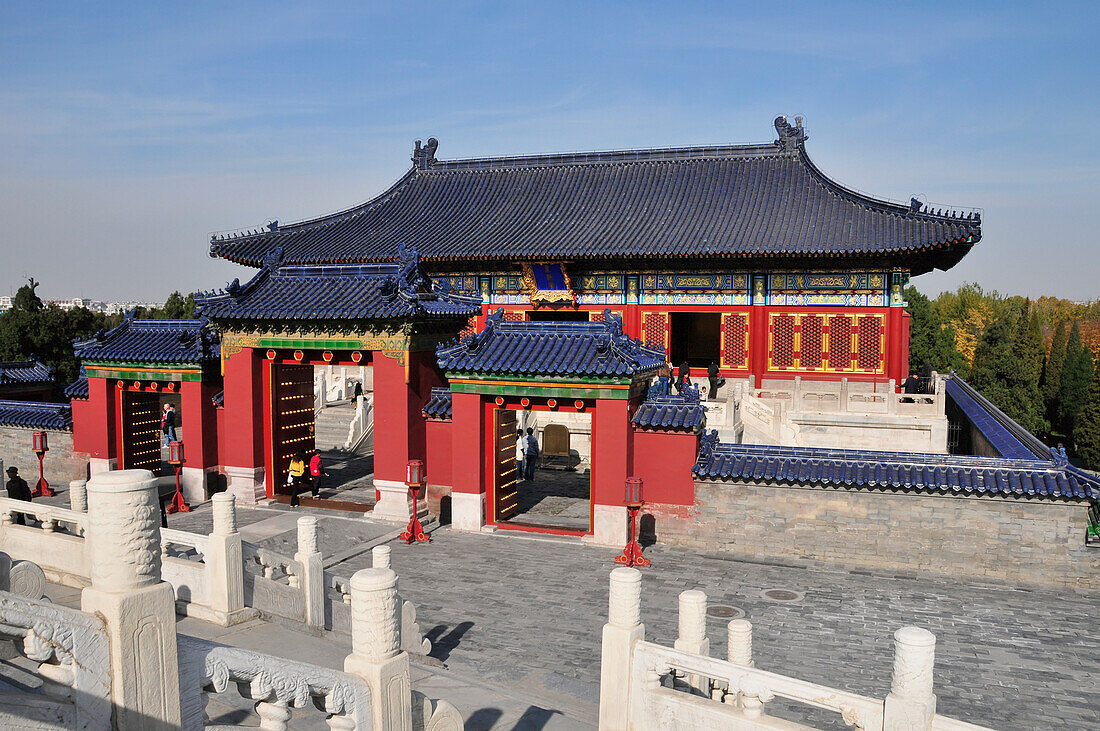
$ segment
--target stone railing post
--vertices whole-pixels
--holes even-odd
[[[842,377],[840,385],[840,410],[847,413],[850,409],[849,398],[849,385],[847,377]]]
[[[933,671],[936,637],[925,629],[910,626],[901,628],[894,633],[894,659],[890,693],[886,696],[884,714],[884,728],[888,731],[897,731],[913,729],[930,729],[935,715],[936,697],[933,693]]]
[[[709,639],[706,635],[706,620],[707,598],[705,593],[699,590],[686,590],[679,594],[679,614],[678,637],[674,644],[675,649],[698,655],[709,656]],[[709,688],[703,688],[703,678],[695,674],[689,674],[686,679],[687,683],[698,693],[710,695]]]
[[[397,731],[412,731],[412,703],[410,670],[408,654],[400,650],[399,603],[397,588],[397,575],[390,569],[373,568],[359,570],[351,578],[352,653],[345,659],[344,670],[365,680],[370,690],[373,728]]]
[[[210,608],[221,623],[227,626],[247,617],[244,604],[244,585],[242,547],[242,539],[238,529],[235,508],[235,496],[228,492],[220,492],[211,497],[213,516],[213,530],[208,539],[208,553],[204,557],[210,582]]]
[[[887,412],[892,414],[896,412],[898,408],[898,396],[896,391],[897,385],[895,379],[890,379],[889,383],[887,399]]]
[[[599,728],[603,731],[624,731],[630,727],[630,682],[634,651],[637,642],[643,640],[645,632],[640,616],[641,588],[641,572],[635,568],[619,567],[611,570],[610,577],[608,623],[603,626],[601,656],[601,673],[599,715]]]
[[[297,519],[297,551],[294,557],[302,567],[303,574],[300,581],[300,587],[304,594],[304,601],[306,612],[306,625],[323,630],[325,618],[324,607],[325,594],[322,555],[319,549],[317,517],[313,516],[303,516]]]
[[[747,619],[734,619],[727,624],[727,658],[729,662],[750,667],[755,666],[752,657],[752,625]]]
[[[87,512],[87,499],[86,480],[74,480],[69,482],[69,489],[70,509],[77,512]]]
[[[89,550],[91,586],[82,591],[81,610],[102,617],[109,637],[111,693],[116,730],[173,729],[181,726],[181,714],[176,632],[175,597],[173,586],[161,580],[160,513],[156,479],[148,470],[122,470],[95,474],[88,482],[88,524],[86,535]]]
[[[796,376],[794,380],[792,399],[792,411],[802,411],[802,380],[800,376]]]
[[[373,568],[391,568],[391,547],[387,545],[380,545],[372,548],[372,564]]]

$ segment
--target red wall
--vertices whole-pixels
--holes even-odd
[[[254,468],[264,466],[263,436],[264,430],[263,390],[261,371],[262,361],[252,348],[245,348],[230,357],[224,364],[224,410],[223,417],[224,429],[221,433],[222,464],[231,466]]]
[[[477,494],[485,491],[484,465],[485,441],[491,422],[487,424],[485,414],[488,407],[483,405],[480,394],[454,393],[452,397],[452,483],[453,491]]]
[[[101,378],[89,378],[89,397],[87,401],[76,400],[72,401],[73,411],[73,439],[75,451],[87,453],[91,458],[109,459],[115,456],[116,435],[115,422],[116,395],[113,381]]]
[[[694,505],[694,482],[691,470],[696,462],[698,439],[693,433],[634,431],[633,476],[643,479],[643,497],[646,502],[680,505]]]
[[[187,421],[188,433],[190,437],[187,441],[185,451],[186,465],[190,467],[211,467],[218,464],[218,429],[216,409],[211,400],[217,389],[206,383],[195,381],[184,381],[181,385],[181,410]],[[199,435],[199,439],[194,438],[195,433]]]
[[[622,505],[625,497],[625,480],[629,475],[634,454],[633,431],[630,426],[632,401],[620,399],[597,399],[592,421],[592,504],[611,505]]]
[[[407,464],[410,459],[426,460],[425,442],[426,422],[421,410],[427,402],[432,388],[444,384],[443,375],[439,372],[434,350],[408,353],[408,379],[406,383],[406,367],[396,359],[382,355],[374,359],[375,478],[404,482]]]
[[[425,478],[429,486],[439,486],[452,487],[453,452],[452,447],[452,421],[437,421],[429,420],[426,424],[426,453]]]

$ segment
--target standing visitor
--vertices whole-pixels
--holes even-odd
[[[525,460],[524,465],[525,479],[528,481],[534,481],[535,469],[540,450],[537,439],[532,428],[528,427],[525,442]]]
[[[523,429],[518,429],[515,444],[516,472],[516,476],[517,482],[525,479],[526,472],[525,459],[525,439]]]
[[[315,498],[319,496],[319,488],[322,476],[327,478],[328,474],[324,469],[319,452],[315,449],[313,455],[310,460],[309,466],[312,494]]]
[[[676,388],[678,393],[682,394],[690,378],[690,367],[686,359],[681,364],[678,369],[676,381]]]
[[[177,436],[176,429],[178,422],[178,417],[173,404],[169,403],[164,405],[164,414],[162,420],[162,431],[164,435],[164,446],[169,446],[170,442],[177,441]]]
[[[916,372],[912,372],[903,383],[903,393],[907,395],[920,393],[920,381],[917,376]],[[913,403],[914,399],[910,397],[904,397],[900,400],[905,403]]]
[[[358,404],[358,400],[363,396],[363,387],[361,382],[358,381],[355,383],[353,395],[355,404]]]
[[[667,362],[661,365],[657,372],[658,380],[658,387],[657,396],[668,396],[670,393],[670,388],[671,368]]]
[[[32,494],[27,482],[18,475],[18,467],[11,466],[6,469],[9,478],[6,484],[7,493],[9,499],[32,502]],[[26,525],[25,516],[21,513],[15,513],[14,518],[14,522],[20,525]]]
[[[718,389],[725,383],[725,379],[719,377],[719,364],[713,359],[708,367],[708,378],[710,386],[708,396],[708,400],[717,400]]]
[[[288,481],[291,487],[292,493],[290,506],[296,507],[300,505],[298,494],[302,485],[305,481],[306,464],[304,452],[298,451],[292,458],[289,465],[288,474]]]

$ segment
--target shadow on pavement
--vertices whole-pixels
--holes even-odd
[[[450,652],[457,647],[463,635],[473,627],[474,623],[470,621],[464,621],[448,631],[448,625],[444,624],[436,625],[424,635],[431,642],[432,650],[428,655],[444,662],[449,656]]]
[[[472,713],[466,721],[463,727],[468,731],[482,731],[491,729],[503,714],[501,710],[496,708],[482,708]]]

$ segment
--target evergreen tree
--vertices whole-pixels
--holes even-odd
[[[1100,470],[1100,367],[1093,369],[1093,376],[1090,383],[1085,402],[1077,416],[1073,434],[1073,438],[1076,445],[1077,454],[1087,469]]]
[[[1067,340],[1065,321],[1059,321],[1054,333],[1049,352],[1045,361],[1040,384],[1047,416],[1053,426],[1056,422],[1055,406],[1059,388],[1061,373],[1065,360]]]
[[[991,322],[983,334],[976,347],[970,378],[971,385],[1023,427],[1033,432],[1044,432],[1046,427],[1043,417],[1037,377],[1033,381],[1028,378],[1024,355],[1019,350],[1015,336],[1019,330],[1017,323],[1024,320],[1023,332],[1028,331],[1029,312],[1009,310]]]
[[[1057,397],[1056,411],[1057,425],[1061,433],[1070,436],[1074,435],[1074,427],[1077,416],[1085,401],[1089,385],[1093,375],[1093,360],[1091,354],[1082,344],[1078,323],[1074,321],[1068,337],[1064,364],[1062,369]]]
[[[905,291],[910,317],[909,372],[921,373],[925,363],[940,372],[946,372],[953,368],[960,369],[965,367],[965,360],[956,348],[954,331],[946,325],[933,307],[931,301],[910,284]]]

